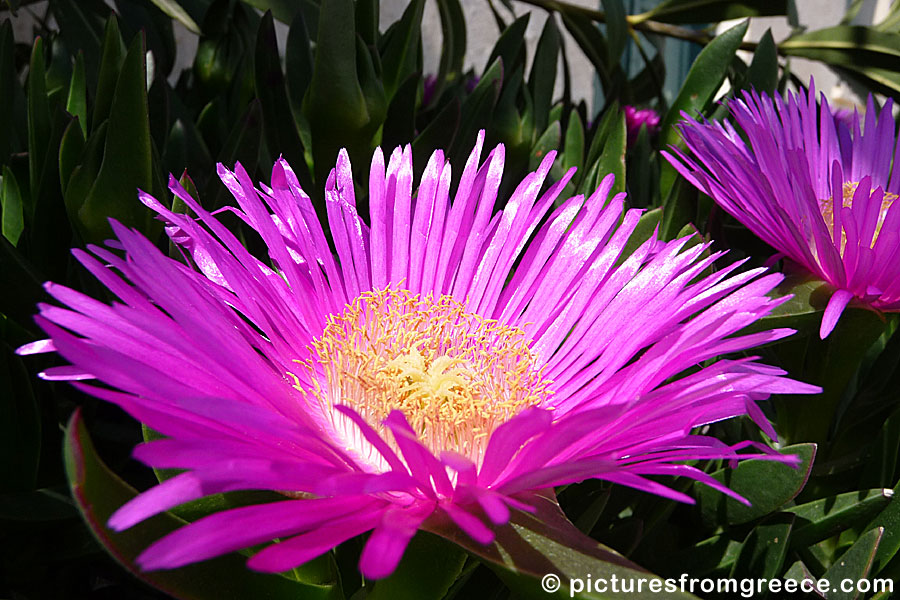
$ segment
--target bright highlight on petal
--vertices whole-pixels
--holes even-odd
[[[686,114],[680,129],[689,152],[663,153],[680,173],[776,250],[832,286],[836,293],[823,318],[820,334],[824,338],[830,333],[849,301],[883,311],[900,311],[900,203],[895,202],[900,192],[900,138],[896,137],[891,100],[878,112],[870,96],[864,118],[858,114],[837,118],[823,97],[818,107],[812,83],[807,95],[791,94],[784,100],[753,92],[731,102],[730,109],[738,131],[729,123],[698,122]]]
[[[41,305],[37,322],[51,339],[21,348],[20,353],[57,352],[70,363],[46,373],[114,404],[166,437],[137,447],[135,457],[153,467],[184,471],[125,503],[109,520],[119,530],[198,497],[238,490],[272,490],[286,500],[229,510],[195,521],[151,545],[137,560],[146,569],[170,568],[276,539],[249,559],[249,567],[274,572],[294,567],[355,536],[372,530],[359,564],[364,576],[377,579],[393,572],[414,532],[432,522],[453,523],[475,542],[489,544],[514,510],[530,510],[529,493],[594,477],[683,501],[691,498],[650,477],[675,474],[727,489],[684,461],[757,457],[791,462],[765,445],[730,445],[692,431],[709,423],[747,414],[771,436],[776,435],[755,402],[773,393],[813,393],[818,391],[750,358],[713,360],[791,335],[791,330],[739,333],[784,301],[768,295],[782,278],[759,269],[738,273],[739,262],[712,270],[721,253],[709,253],[708,243],[689,247],[688,238],[664,242],[652,235],[629,256],[623,254],[642,213],[624,209],[624,193],[610,197],[614,179],[609,175],[590,197],[559,198],[574,172],[547,183],[555,152],[522,180],[500,212],[494,213],[504,162],[503,146],[495,148],[482,164],[482,132],[451,194],[451,167],[438,150],[415,187],[410,146],[373,157],[368,180],[369,223],[359,217],[349,156],[342,151],[325,187],[327,229],[287,163],[274,164],[270,186],[255,186],[241,166],[218,171],[239,206],[230,209],[263,239],[269,256],[253,256],[230,230],[172,179],[169,188],[197,217],[179,214],[143,192],[139,199],[165,221],[170,238],[184,251],[184,262],[171,259],[139,234],[114,222],[114,250],[91,247],[76,258],[119,299],[110,306],[53,283],[46,290],[61,306]]]

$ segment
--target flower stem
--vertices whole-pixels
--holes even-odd
[[[693,29],[651,20],[647,13],[636,15],[626,15],[626,21],[630,31],[639,31],[645,33],[651,33],[688,41],[702,45],[706,45],[716,36],[706,31]],[[524,3],[539,7],[550,12],[564,13],[568,15],[584,17],[596,22],[607,23],[606,12],[576,5],[560,0],[523,0]],[[757,48],[759,42],[745,41],[740,44],[740,49],[752,51]]]

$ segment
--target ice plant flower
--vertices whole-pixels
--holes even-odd
[[[686,115],[680,127],[688,152],[673,149],[664,155],[686,179],[712,198],[765,242],[833,288],[820,328],[820,337],[827,337],[850,301],[882,311],[900,311],[900,204],[894,203],[900,191],[900,144],[896,138],[891,99],[878,114],[870,95],[864,120],[855,111],[848,124],[834,116],[824,97],[818,108],[812,83],[807,94],[789,94],[786,100],[749,92],[729,104],[735,124],[700,122]]]
[[[639,109],[630,105],[625,105],[623,109],[625,116],[627,139],[627,144],[630,148],[636,141],[642,127],[646,126],[648,134],[652,136],[658,133],[660,118],[658,113],[652,109]]]
[[[171,568],[281,538],[250,557],[249,567],[274,572],[290,569],[359,534],[371,531],[358,566],[368,578],[390,575],[414,533],[439,518],[486,545],[514,510],[530,510],[529,492],[595,477],[687,502],[692,500],[647,476],[682,475],[734,494],[685,460],[756,456],[788,460],[767,448],[741,453],[752,444],[729,445],[690,431],[698,426],[747,413],[774,437],[755,401],[774,393],[805,393],[818,389],[783,378],[784,372],[745,358],[698,367],[704,361],[784,337],[790,330],[733,335],[782,302],[766,295],[782,278],[759,269],[737,274],[737,263],[707,274],[719,254],[703,257],[706,246],[647,239],[630,257],[622,254],[641,212],[623,210],[623,194],[609,197],[611,176],[588,198],[576,195],[551,210],[574,170],[542,191],[555,156],[551,155],[522,180],[501,212],[493,212],[504,163],[504,147],[496,147],[481,166],[483,132],[462,171],[451,203],[451,168],[439,150],[431,157],[415,194],[410,146],[394,150],[388,161],[376,150],[368,179],[369,225],[359,217],[348,155],[342,151],[325,187],[330,241],[287,162],[275,163],[270,186],[255,186],[241,166],[218,173],[239,204],[231,209],[261,236],[270,256],[261,261],[172,178],[169,187],[198,217],[177,214],[144,192],[139,197],[167,223],[168,233],[183,249],[190,266],[166,256],[140,234],[112,221],[116,251],[95,247],[74,254],[120,300],[110,306],[52,282],[45,289],[63,306],[41,305],[37,321],[50,338],[24,347],[20,352],[56,351],[71,364],[46,370],[43,378],[73,380],[77,388],[118,405],[166,438],[139,445],[134,456],[151,466],[186,470],[124,504],[108,521],[118,531],[182,503],[210,494],[246,489],[276,490],[285,500],[212,513],[151,544],[137,559],[143,569]]]

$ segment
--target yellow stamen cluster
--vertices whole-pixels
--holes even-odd
[[[878,219],[873,237],[870,245],[873,247],[877,239],[886,216],[888,210],[894,201],[898,198],[897,194],[885,192],[880,209]],[[832,196],[828,198],[820,201],[820,210],[824,219],[827,228],[829,232],[833,232],[834,220],[834,200]],[[858,186],[858,182],[844,182],[842,192],[842,207],[847,208],[852,207],[853,197]],[[841,243],[840,250],[842,254],[846,243],[846,235],[842,230],[841,235]]]
[[[479,463],[492,430],[527,407],[537,405],[548,396],[547,383],[535,367],[536,360],[523,331],[468,312],[465,306],[449,296],[423,298],[404,289],[386,289],[363,293],[339,315],[331,315],[323,334],[312,344],[309,360],[297,361],[307,368],[315,387],[313,393],[328,411],[337,403],[352,407],[377,429],[392,410],[401,410],[423,443],[435,454],[451,449]]]

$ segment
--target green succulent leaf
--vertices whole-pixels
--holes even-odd
[[[466,98],[461,107],[460,124],[451,154],[451,164],[463,164],[479,129],[484,128],[490,121],[491,115],[499,97],[504,78],[504,64],[502,59],[498,57],[484,73],[470,95]]]
[[[454,98],[445,105],[412,142],[413,160],[414,167],[423,169],[434,148],[452,148],[460,125],[461,113],[461,104],[459,98]]]
[[[424,0],[414,0],[408,4],[400,20],[393,25],[385,35],[384,42],[385,46],[381,56],[383,71],[382,77],[386,97],[390,101],[401,86],[412,74],[418,71],[418,60],[421,41],[421,27],[425,4]]]
[[[553,121],[542,134],[532,149],[530,157],[529,170],[536,170],[540,163],[549,152],[554,151],[559,147],[561,128],[559,121]]]
[[[625,245],[621,254],[622,258],[630,256],[658,230],[664,210],[660,207],[648,211],[643,214],[637,224],[632,234]]]
[[[442,599],[461,572],[467,556],[466,552],[457,545],[429,532],[420,531],[411,540],[398,567],[389,577],[375,582],[366,598],[370,600],[438,600]]]
[[[609,54],[606,39],[596,24],[586,17],[562,13],[562,19],[564,25],[594,68],[603,90],[608,92],[611,82],[611,77],[608,66],[609,62]]]
[[[142,37],[138,35],[129,47],[123,63],[111,105],[102,161],[97,177],[77,211],[77,224],[84,239],[97,244],[110,237],[111,229],[107,219],[114,218],[127,226],[137,228],[149,236],[158,231],[158,222],[152,220],[151,214],[137,199],[137,190],[154,191],[154,166],[152,152],[147,97],[144,46]]]
[[[764,460],[744,460],[734,469],[727,468],[716,471],[712,476],[749,501],[749,506],[702,484],[695,484],[697,504],[704,523],[725,523],[732,525],[746,523],[773,513],[795,497],[804,487],[811,471],[816,449],[815,444],[799,444],[781,449],[782,454],[799,456],[800,464],[794,467],[779,462]]]
[[[464,64],[467,42],[465,17],[459,0],[441,0],[437,2],[440,16],[443,42],[438,73],[432,102],[436,102],[448,81],[461,77]]]
[[[94,97],[94,107],[91,122],[92,129],[97,127],[108,118],[119,77],[119,73],[125,54],[125,49],[115,14],[111,14],[106,24],[104,35],[97,88]]]
[[[629,33],[629,27],[626,16],[627,16],[623,0],[601,0],[602,7],[606,16],[606,35],[608,42],[608,56],[609,66],[611,70],[618,64],[626,45]]]
[[[791,542],[792,547],[803,548],[820,542],[846,529],[865,523],[880,513],[891,502],[892,492],[889,488],[857,491],[822,498],[796,506],[785,508],[783,511],[797,515]],[[874,525],[865,529],[874,529]]]
[[[2,170],[2,181],[0,181],[0,207],[2,207],[2,235],[15,247],[24,229],[24,206],[19,186],[13,173],[5,164]]]
[[[491,69],[497,58],[502,58],[503,68],[510,72],[514,70],[520,62],[524,63],[526,47],[525,42],[525,34],[530,17],[530,13],[526,13],[518,18],[503,31],[493,48],[484,69],[485,74]]]
[[[864,531],[870,531],[883,530],[874,560],[873,567],[876,574],[900,553],[900,482],[893,490],[890,503],[874,518],[865,526]]]
[[[882,56],[884,61],[889,57],[900,58],[900,33],[882,32],[869,27],[854,25],[840,25],[791,36],[779,44],[780,52],[790,56],[799,56],[821,60],[821,51],[838,51],[861,58],[877,60]]]
[[[788,554],[795,517],[790,514],[778,514],[771,517],[759,524],[751,531],[743,542],[742,548],[733,565],[731,577],[735,579],[756,578],[775,579],[782,571],[782,567]]]
[[[626,597],[621,595],[581,591],[577,590],[577,580],[583,584],[588,572],[595,578],[605,578],[609,581],[614,576],[620,580],[643,580],[643,591],[627,595],[628,598],[647,599],[659,596],[650,591],[651,582],[661,590],[663,581],[579,531],[564,515],[550,490],[519,498],[536,508],[533,514],[515,510],[508,524],[495,528],[495,541],[486,546],[474,542],[449,521],[438,518],[427,523],[425,528],[462,546],[486,562],[521,598],[565,597],[601,599]],[[553,596],[542,590],[541,578],[549,574],[558,575],[561,585]],[[666,597],[676,599],[695,598],[689,594],[666,590]]]
[[[313,75],[304,103],[304,112],[311,128],[316,183],[323,183],[334,162],[340,147],[348,147],[352,158],[362,153],[362,147],[368,152],[370,138],[381,124],[384,116],[370,114],[369,101],[365,94],[358,75],[357,42],[354,23],[355,16],[353,2],[349,0],[335,0],[322,4],[318,26],[318,34]],[[357,147],[351,147],[348,141],[355,141]]]
[[[61,189],[65,190],[69,183],[71,175],[78,166],[84,150],[85,144],[85,140],[83,136],[80,120],[81,119],[77,117],[71,120],[62,137],[59,147],[59,174]]]
[[[303,174],[303,166],[305,166],[304,151],[289,102],[283,73],[279,56],[273,17],[271,13],[266,13],[261,20],[257,34],[254,65],[256,93],[261,105],[266,146],[272,159],[282,156],[298,171],[305,184],[308,180]]]
[[[869,531],[861,536],[821,577],[830,583],[830,591],[828,595],[828,600],[854,600],[861,597],[858,591],[844,592],[840,586],[842,581],[848,580],[858,581],[866,579],[872,568],[878,546],[884,532],[880,527]]]
[[[80,412],[75,411],[65,431],[64,452],[66,472],[73,497],[89,528],[101,545],[125,568],[141,580],[179,599],[190,600],[257,598],[301,598],[337,600],[343,598],[339,584],[332,579],[329,583],[307,583],[276,575],[267,575],[248,570],[244,564],[245,558],[235,553],[198,564],[171,570],[144,572],[136,565],[135,559],[150,543],[185,525],[185,521],[169,513],[157,515],[123,532],[115,532],[106,527],[106,522],[115,510],[136,496],[137,492],[108,468],[97,455]]]
[[[682,111],[692,115],[705,110],[710,104],[725,78],[728,68],[748,29],[749,21],[745,20],[719,35],[702,50],[693,63],[679,92],[662,121],[660,128],[660,147],[665,148],[681,141],[675,125],[680,118]],[[675,169],[666,163],[661,166],[661,197],[667,197],[676,177]]]
[[[50,108],[47,97],[44,45],[42,38],[37,38],[32,49],[27,85],[28,105],[28,146],[30,195],[32,199],[37,198],[40,192],[40,183],[49,141],[51,126]]]
[[[76,58],[72,76],[69,87],[66,109],[69,114],[77,118],[83,137],[87,136],[87,108],[84,55],[80,52]]]
[[[606,174],[615,174],[615,182],[610,193],[615,194],[625,192],[626,180],[626,164],[625,159],[627,139],[627,133],[624,113],[616,108],[609,132],[598,161],[598,168],[597,179],[594,185],[595,188]]]
[[[761,38],[748,69],[747,76],[747,85],[759,92],[765,92],[771,95],[775,93],[779,72],[777,49],[770,29],[767,29]]]
[[[547,19],[538,42],[528,81],[528,86],[532,98],[534,113],[534,123],[537,131],[543,131],[548,125],[548,116],[552,104],[553,94],[557,71],[557,65],[561,41],[552,12]]]
[[[190,31],[196,34],[201,34],[201,29],[188,13],[179,3],[174,0],[151,0],[155,5],[167,15],[181,23]]]

